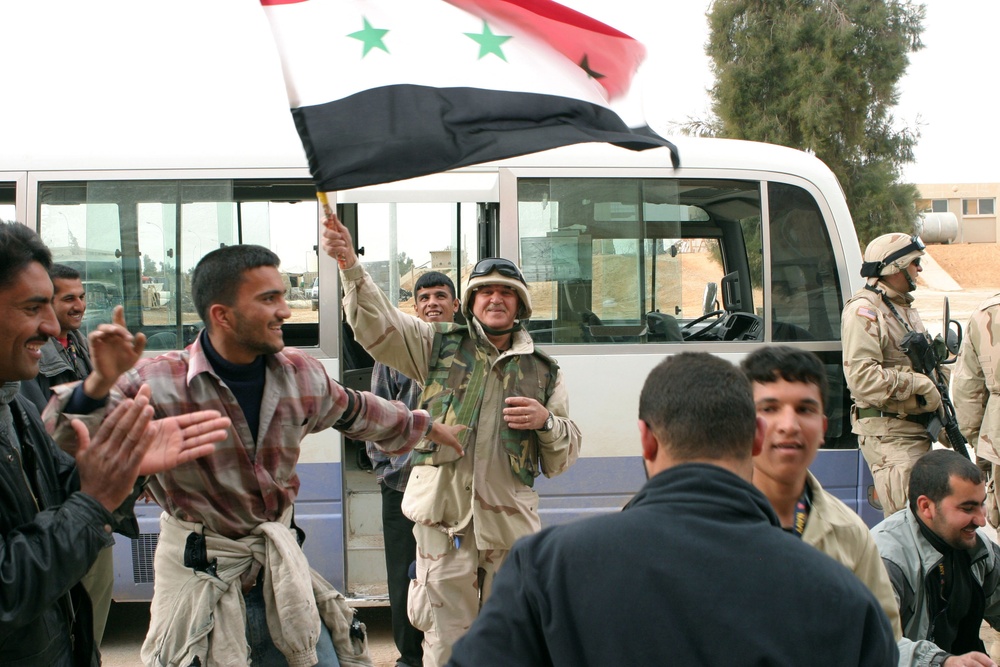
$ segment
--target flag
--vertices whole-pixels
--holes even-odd
[[[629,127],[610,107],[610,101],[625,94],[646,51],[639,42],[611,27],[550,0],[261,0],[279,51],[293,116],[318,190],[331,191],[393,181],[581,142],[607,142],[634,150],[667,146],[674,167],[680,163],[674,146],[647,127]]]

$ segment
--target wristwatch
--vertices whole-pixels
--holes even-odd
[[[538,430],[541,432],[547,432],[552,430],[554,426],[554,416],[550,410],[548,415],[542,427]]]

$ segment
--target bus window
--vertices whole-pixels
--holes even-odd
[[[88,329],[110,320],[111,309],[118,303],[124,306],[127,325],[148,335],[150,350],[176,349],[191,343],[203,324],[191,297],[191,279],[195,265],[206,253],[229,244],[254,243],[273,249],[279,256],[292,316],[284,328],[286,343],[301,346],[318,344],[318,313],[311,308],[308,287],[317,274],[317,209],[314,186],[308,182],[240,181],[221,179],[217,180],[110,181],[43,182],[39,184],[39,233],[53,251],[54,260],[76,267],[92,287],[88,291]],[[98,295],[108,294],[107,307]]]
[[[525,178],[518,180],[518,215],[521,263],[533,300],[532,334],[539,343],[631,343],[739,340],[763,340],[763,325],[760,183],[712,180],[593,178]]]
[[[840,339],[840,320],[842,299],[836,261],[824,219],[813,197],[799,187],[773,182],[768,185],[770,215],[770,227],[772,300],[771,305],[773,320],[772,336],[774,341],[790,341],[813,340],[834,341]]]

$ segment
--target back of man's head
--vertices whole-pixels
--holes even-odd
[[[925,496],[936,505],[952,493],[950,480],[951,476],[976,484],[984,482],[979,468],[964,456],[952,450],[939,449],[930,451],[917,460],[911,472],[908,489],[909,507],[914,514],[918,513],[917,499],[921,496]]]
[[[776,382],[780,379],[787,381],[816,385],[819,389],[821,397],[825,403],[827,397],[828,383],[825,370],[820,359],[812,352],[791,347],[778,345],[761,348],[746,356],[739,365],[751,383],[768,384]]]
[[[0,221],[0,289],[5,289],[15,282],[26,266],[32,262],[38,262],[48,271],[52,265],[51,253],[36,233],[26,226],[15,222],[8,222]]]
[[[456,293],[454,284],[451,278],[442,272],[436,271],[429,271],[421,275],[416,282],[414,286],[414,295],[416,296],[421,289],[444,286],[447,287],[450,292],[452,299],[456,298]]]
[[[706,353],[687,352],[668,357],[649,373],[640,395],[639,418],[645,422],[674,460],[747,460],[751,459],[756,426],[756,412],[748,380],[735,366],[724,360]]]
[[[214,250],[203,257],[196,266],[193,274],[191,289],[194,303],[200,318],[208,327],[209,323],[208,311],[211,305],[218,303],[228,306],[233,306],[246,271],[265,266],[278,268],[281,259],[272,251],[259,245],[232,245]]]

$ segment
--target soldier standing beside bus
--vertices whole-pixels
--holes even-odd
[[[385,454],[374,442],[367,442],[366,451],[372,462],[381,493],[383,530],[388,587],[394,643],[401,656],[395,667],[418,667],[422,662],[422,633],[411,625],[407,615],[409,578],[409,568],[416,556],[416,545],[413,531],[414,523],[402,513],[402,500],[413,466],[411,452],[399,455]],[[414,286],[414,307],[417,317],[426,322],[453,322],[460,305],[452,279],[439,271],[429,271],[420,276]],[[418,408],[422,388],[418,383],[394,369],[376,361],[373,369],[371,387],[372,393],[388,400],[399,400],[412,409]]]
[[[997,470],[1000,463],[1000,399],[995,398],[1000,392],[1000,324],[997,319],[1000,314],[1000,294],[995,294],[978,305],[969,321],[958,357],[952,385],[956,412],[961,430],[980,459],[979,464],[986,474],[986,519],[995,529],[1000,525],[1000,518],[995,490]]]
[[[412,455],[415,465],[404,496],[403,511],[414,521],[417,546],[416,576],[409,590],[408,612],[415,627],[424,631],[424,666],[443,665],[450,657],[452,644],[466,632],[491,592],[494,575],[518,538],[539,531],[538,495],[533,489],[535,475],[555,476],[565,471],[578,457],[582,435],[568,415],[568,398],[561,373],[554,361],[536,349],[522,324],[531,313],[531,300],[521,272],[511,261],[500,258],[483,259],[473,268],[461,302],[469,326],[426,323],[395,308],[359,263],[349,231],[332,215],[323,233],[323,249],[339,262],[342,272],[345,316],[359,341],[373,357],[425,385],[421,402],[436,420],[470,427],[463,436],[466,453],[462,457],[418,443]]]
[[[905,508],[910,470],[918,459],[932,447],[926,426],[941,403],[941,395],[930,378],[914,370],[900,343],[911,332],[927,333],[917,311],[911,305],[925,245],[918,237],[897,232],[876,237],[866,248],[861,273],[867,284],[853,295],[844,308],[841,326],[846,383],[853,397],[852,430],[858,437],[861,450],[871,470],[885,517]]]

